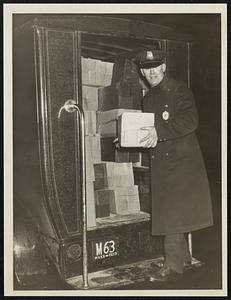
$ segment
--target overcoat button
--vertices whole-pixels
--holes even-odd
[[[155,156],[153,155],[151,156],[152,160]]]
[[[168,153],[166,153],[166,156],[168,156]]]

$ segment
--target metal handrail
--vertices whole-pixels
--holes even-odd
[[[63,110],[67,111],[67,112],[71,113],[76,111],[78,113],[80,120],[80,127],[78,123],[78,118],[76,118],[77,126],[76,125],[77,129],[79,126],[80,140],[80,157],[82,173],[82,176],[80,176],[81,180],[82,194],[82,245],[83,249],[82,254],[83,258],[82,262],[83,272],[83,286],[84,290],[89,288],[88,279],[88,268],[87,245],[87,215],[86,192],[86,162],[85,139],[85,119],[84,112],[81,106],[77,104],[74,100],[70,99],[64,103],[64,104],[59,111],[58,116],[59,119]]]

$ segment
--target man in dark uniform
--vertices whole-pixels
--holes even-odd
[[[164,63],[165,53],[159,50],[142,51],[138,56],[138,65],[143,76],[149,84],[150,88],[143,100],[143,111],[155,113],[155,126],[143,129],[148,130],[148,134],[143,140],[147,141],[146,146],[150,148],[151,170],[152,212],[152,235],[164,235],[164,243],[165,259],[164,264],[150,280],[164,280],[178,274],[182,274],[184,270],[184,266],[191,262],[191,257],[185,237],[186,233],[213,225],[212,208],[208,180],[201,152],[195,132],[198,126],[198,115],[192,92],[183,82],[169,78],[165,76],[166,64]]]

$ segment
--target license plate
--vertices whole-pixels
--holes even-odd
[[[105,240],[95,241],[92,243],[93,249],[92,254],[93,252],[93,259],[96,260],[104,259],[116,256],[119,254],[119,239],[116,237],[113,238]]]

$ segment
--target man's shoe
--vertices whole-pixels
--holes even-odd
[[[156,262],[152,262],[151,264],[151,268],[154,269],[158,270],[164,266],[164,261],[163,260]]]
[[[155,273],[149,278],[149,281],[153,282],[158,281],[170,281],[180,279],[182,276],[182,274],[178,273],[166,266],[164,266]]]

